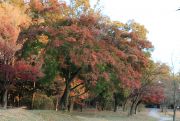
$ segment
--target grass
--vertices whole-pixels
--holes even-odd
[[[94,110],[88,110],[84,112],[75,112],[71,113],[61,112],[60,111],[58,112],[50,110],[26,110],[18,108],[18,109],[0,110],[0,121],[157,121],[157,119],[152,118],[147,115],[147,112],[143,112],[131,117],[128,117],[127,114],[120,112],[115,113],[110,111],[98,112]]]
[[[161,112],[161,115],[165,115],[168,116],[173,117],[173,110],[171,109],[167,109],[167,112]],[[179,108],[176,112],[176,120],[180,121],[180,111]]]
[[[129,116],[128,117],[127,112],[124,112],[120,111],[115,113],[111,111],[106,111],[100,112],[93,110],[87,110],[84,112],[74,112],[73,115],[80,116],[88,118],[92,118],[92,117],[97,119],[101,119],[100,121],[102,121],[103,118],[103,120],[108,121],[157,121],[157,119],[153,118],[148,116],[148,110],[143,110],[145,111],[137,114],[138,115]],[[94,120],[86,120],[89,121],[96,121]]]

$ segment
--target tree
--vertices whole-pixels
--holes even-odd
[[[89,1],[85,0],[78,1],[80,0],[71,1],[70,7],[63,3],[56,0],[51,0],[45,3],[39,0],[33,0],[26,6],[30,9],[26,9],[22,5],[20,0],[16,1],[13,0],[10,5],[18,8],[21,7],[23,14],[25,9],[26,13],[31,17],[32,21],[29,27],[23,30],[19,28],[24,27],[21,22],[19,23],[13,28],[13,26],[1,27],[4,28],[2,32],[2,39],[8,39],[13,36],[13,42],[8,40],[8,45],[7,43],[2,43],[2,53],[5,46],[6,48],[6,52],[11,54],[3,54],[15,61],[8,61],[8,65],[12,66],[17,71],[16,75],[18,82],[16,85],[17,93],[21,93],[20,90],[24,84],[29,91],[36,92],[35,87],[32,83],[36,84],[36,88],[44,92],[49,96],[57,96],[56,104],[61,106],[61,109],[67,110],[74,92],[79,91],[83,93],[88,91],[88,95],[93,95],[92,98],[100,98],[104,100],[101,103],[103,109],[107,100],[111,100],[114,96],[115,107],[114,105],[114,110],[116,110],[118,100],[125,101],[124,97],[128,97],[127,95],[134,94],[135,91],[140,89],[142,85],[141,79],[143,75],[143,71],[148,67],[150,49],[153,47],[150,42],[146,40],[145,34],[146,32],[144,27],[137,23],[133,22],[130,24],[122,24],[119,22],[113,22],[108,18],[103,16],[98,12],[90,8]],[[58,76],[60,78],[61,84],[55,81]],[[45,76],[39,76],[41,68]],[[16,48],[17,45],[21,45],[19,48],[12,51],[12,47]],[[96,95],[92,90],[92,88],[97,89]],[[81,97],[80,95],[76,95],[78,102]],[[81,84],[77,82],[77,79],[81,80]],[[29,18],[25,22],[29,23]],[[11,25],[11,21],[6,24]],[[5,30],[9,30],[8,34]],[[3,38],[5,34],[7,37]],[[14,20],[15,17],[10,19]],[[78,89],[82,87],[84,89]],[[7,29],[11,27],[12,29]],[[14,44],[9,44],[11,42]],[[62,97],[60,96],[62,92]]]
[[[2,84],[2,89],[4,92],[4,108],[8,107],[7,106],[7,98],[8,90],[11,84],[12,80],[14,80],[14,78],[12,78],[14,74],[13,67],[15,58],[15,54],[17,50],[21,48],[21,45],[17,44],[17,39],[21,29],[22,28],[27,26],[29,21],[28,16],[22,11],[17,7],[12,5],[5,2],[1,2],[3,3],[0,3],[0,12],[1,10],[0,21],[1,25],[0,26],[0,50],[1,70],[1,76],[3,77]],[[12,72],[12,75],[9,73]]]

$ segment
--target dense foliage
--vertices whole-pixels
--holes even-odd
[[[0,68],[0,74],[1,98],[5,107],[7,104],[15,106],[25,105],[31,108],[43,107],[45,103],[50,104],[55,104],[51,108],[71,110],[75,107],[84,107],[85,105],[92,106],[96,104],[99,110],[110,109],[114,104],[114,112],[119,104],[124,105],[129,101],[131,102],[131,115],[140,103],[160,103],[163,98],[163,88],[157,88],[154,76],[162,74],[163,72],[160,67],[150,60],[150,54],[153,47],[146,37],[147,31],[145,27],[134,21],[130,21],[125,24],[118,22],[114,22],[100,14],[99,11],[90,7],[89,1],[85,0],[72,0],[68,6],[65,2],[59,2],[56,0],[50,0],[47,2],[42,2],[39,0],[32,0],[26,4],[19,0],[8,1],[0,3],[0,54],[1,63]],[[46,101],[51,101],[47,103]]]

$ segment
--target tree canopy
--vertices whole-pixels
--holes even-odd
[[[125,102],[130,99],[132,103],[132,108],[140,102],[147,103],[147,102],[160,103],[163,98],[163,89],[160,88],[156,91],[156,86],[153,82],[157,76],[164,72],[160,69],[162,65],[156,65],[150,58],[153,47],[150,41],[147,40],[147,31],[145,27],[133,20],[123,23],[116,21],[112,21],[108,18],[104,16],[94,8],[91,7],[89,1],[85,0],[71,0],[69,5],[62,1],[58,2],[58,0],[49,0],[47,3],[40,0],[31,0],[27,5],[20,0],[16,1],[13,1],[0,2],[0,23],[0,48],[1,64],[0,68],[1,76],[1,86],[12,80],[8,85],[8,89],[3,87],[0,93],[4,93],[3,99],[5,104],[7,105],[7,97],[8,93],[11,94],[11,98],[15,98],[17,95],[21,102],[21,104],[29,106],[29,104],[31,109],[35,104],[34,100],[39,93],[47,96],[41,96],[48,99],[51,97],[56,100],[54,106],[58,109],[70,109],[71,105],[75,103],[80,104],[82,107],[84,101],[88,100],[94,102],[99,101],[104,110],[106,101],[116,101],[117,106],[119,102]]]

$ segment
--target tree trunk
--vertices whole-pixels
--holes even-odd
[[[174,105],[173,114],[173,121],[176,121],[176,105]]]
[[[138,99],[139,95],[136,96],[135,98],[133,99],[132,104],[130,109],[130,115],[133,115],[134,112],[135,112],[134,107]],[[134,111],[134,112],[133,111]]]
[[[82,113],[83,109],[83,104],[80,104],[80,110]],[[83,103],[82,100],[81,103]]]
[[[61,96],[60,104],[61,110],[63,110],[67,111],[69,102],[69,96],[71,89],[70,83],[71,85],[71,83],[80,72],[81,70],[81,68],[79,68],[75,71],[77,72],[71,73],[69,73],[69,75],[70,76],[66,77],[66,85],[62,98]]]
[[[117,112],[117,103],[115,103],[114,108],[114,112]]]
[[[117,112],[117,105],[118,107],[117,97],[116,93],[114,93],[114,112]]]
[[[59,94],[56,98],[56,108],[55,106],[56,109],[54,110],[58,111],[59,105]]]
[[[135,105],[135,101],[133,101],[131,106],[130,109],[130,114],[128,115],[133,115],[134,105]]]
[[[33,110],[34,106],[35,95],[35,91],[32,96],[32,100],[31,107]]]
[[[173,92],[174,90],[173,97],[173,106],[174,104],[173,113],[173,121],[176,121],[176,108],[177,110],[176,103],[176,83],[174,79],[174,88]]]
[[[4,109],[7,109],[7,103],[8,93],[8,89],[5,89],[5,91],[3,97],[3,105]]]
[[[126,105],[128,101],[129,100],[125,100],[124,104],[123,105],[123,112],[127,111],[126,110]]]
[[[83,109],[83,106],[81,104],[80,106],[80,110],[82,113]]]
[[[135,105],[135,114],[137,114],[137,111],[138,107],[141,103],[141,101],[137,101],[139,102]]]
[[[164,112],[164,106],[163,105],[159,106],[161,107],[161,112]]]
[[[20,105],[20,98],[21,100],[20,94],[18,94],[18,108]]]
[[[2,107],[3,104],[3,91],[1,91],[0,94],[0,103]]]
[[[35,92],[36,82],[33,82],[33,90],[32,101],[31,106],[32,110],[34,106],[35,95],[36,93]]]
[[[68,84],[65,89],[62,97],[60,103],[61,110],[63,110],[67,111],[68,107],[69,99],[70,87]]]
[[[74,97],[71,97],[71,99],[69,105],[68,111],[71,112],[73,111],[74,105]]]

